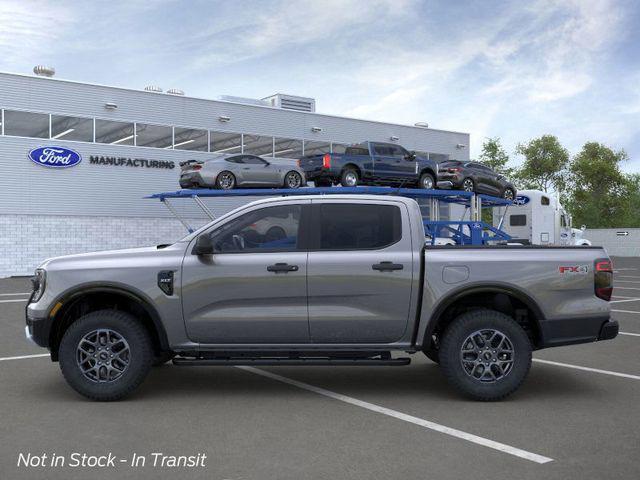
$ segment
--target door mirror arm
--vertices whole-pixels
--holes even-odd
[[[210,235],[204,234],[197,237],[196,242],[192,251],[192,254],[200,256],[201,255],[209,255],[214,253],[213,243],[212,243]]]

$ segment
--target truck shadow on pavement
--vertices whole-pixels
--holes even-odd
[[[379,401],[400,397],[439,402],[475,402],[466,399],[451,388],[436,365],[428,363],[409,368],[359,367],[261,367],[264,369],[281,376],[367,401]],[[213,400],[217,397],[260,395],[278,397],[294,394],[315,395],[298,388],[231,367],[200,367],[184,368],[169,364],[153,369],[143,384],[126,402],[146,401],[156,399],[164,401],[191,399],[208,399]],[[522,388],[502,402],[516,402],[560,399],[567,400],[588,398],[607,400],[613,395],[604,385],[596,383],[592,378],[581,378],[571,373],[556,369],[551,370],[534,365]],[[42,380],[26,387],[25,394],[56,401],[84,400],[68,387],[61,376],[47,374]]]

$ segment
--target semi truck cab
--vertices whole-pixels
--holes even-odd
[[[494,226],[499,227],[499,223],[503,216],[505,217],[501,228],[512,237],[513,242],[522,244],[560,246],[588,246],[592,243],[583,237],[585,226],[578,229],[572,227],[572,218],[560,203],[558,199],[550,194],[539,190],[521,190],[518,194],[512,206],[505,208],[498,208],[498,214],[494,216]]]

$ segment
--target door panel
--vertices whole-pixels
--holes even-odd
[[[285,205],[252,207],[201,235],[210,235],[214,248],[213,255],[193,255],[190,248],[183,261],[182,274],[183,313],[189,338],[193,341],[209,344],[274,343],[306,343],[310,341],[308,323],[306,276],[308,255],[302,244],[303,240],[299,233],[308,230],[300,228],[301,223],[308,223],[309,199]]]
[[[288,253],[217,254],[206,256],[186,255],[183,266],[183,310],[189,338],[193,341],[204,343],[309,343],[309,334],[307,310],[306,274],[307,252]],[[281,272],[269,272],[266,267],[281,263],[299,267],[297,271]]]
[[[391,206],[399,211],[398,222],[393,238],[399,241],[380,249],[366,248],[376,243],[375,238],[380,237],[380,232],[375,231],[387,220],[382,212],[390,204],[360,205],[372,209],[368,211],[337,201],[325,201],[323,205],[314,206],[313,224],[325,230],[324,234],[334,246],[352,244],[356,248],[337,250],[309,251],[307,279],[311,341],[315,343],[390,343],[400,339],[406,330],[411,300],[413,258],[407,214],[403,206]],[[386,271],[384,262],[391,262],[398,269]],[[392,237],[388,237],[380,243],[390,243]],[[320,213],[320,207],[326,209]]]

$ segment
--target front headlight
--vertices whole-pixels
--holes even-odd
[[[36,269],[35,276],[31,279],[33,287],[33,292],[31,298],[31,302],[37,302],[42,296],[45,290],[46,284],[46,271],[43,269]]]

